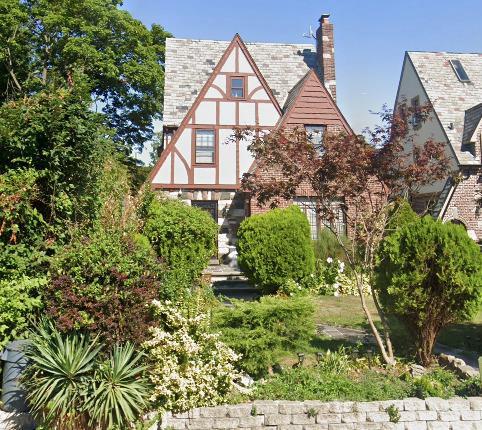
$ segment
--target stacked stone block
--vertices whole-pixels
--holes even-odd
[[[456,398],[448,400],[437,398],[428,398],[424,400],[413,398],[401,400],[369,402],[330,402],[308,401],[303,402],[285,401],[259,401],[238,405],[225,405],[208,408],[200,408],[179,414],[166,414],[160,425],[161,429],[189,430],[206,429],[236,429],[307,430],[362,430],[366,429],[397,430],[482,430],[482,397]]]

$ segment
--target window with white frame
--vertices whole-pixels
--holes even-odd
[[[318,237],[319,227],[318,220],[318,216],[316,208],[316,203],[313,199],[299,197],[294,199],[294,203],[299,207],[306,216],[310,225],[311,234],[311,238],[315,241]]]
[[[215,161],[215,130],[204,130],[200,129],[195,131],[195,160],[197,164],[213,164]]]

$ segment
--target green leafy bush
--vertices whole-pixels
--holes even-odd
[[[482,295],[482,255],[477,244],[469,238],[464,228],[450,223],[444,224],[428,216],[399,229],[387,237],[382,245],[376,272],[376,287],[379,291],[381,300],[386,311],[395,315],[402,321],[412,335],[416,346],[418,359],[425,365],[431,362],[432,349],[440,330],[448,324],[462,321],[469,318],[477,311]]]
[[[262,297],[259,302],[251,302],[235,301],[232,308],[221,307],[214,310],[213,315],[213,326],[222,333],[222,340],[236,352],[242,356],[238,366],[252,376],[261,376],[266,374],[269,367],[275,363],[281,351],[294,351],[305,346],[315,333],[314,314],[314,308],[310,300],[304,297],[285,298],[281,297]]]
[[[317,239],[313,241],[313,245],[314,249],[315,257],[320,260],[325,261],[329,258],[336,260],[345,261],[345,253],[343,249],[334,233],[328,228],[324,228],[320,230],[320,231]],[[343,238],[344,244],[348,246],[349,244],[348,238]]]
[[[421,398],[432,397],[449,398],[454,396],[456,392],[456,385],[458,385],[458,381],[456,377],[452,372],[438,368],[434,370],[421,376],[422,377],[414,379],[415,396]]]
[[[209,316],[200,309],[197,302],[183,307],[177,307],[169,302],[164,303],[156,302],[155,306],[159,325],[151,330],[152,337],[144,343],[151,365],[149,376],[153,387],[151,398],[156,407],[162,411],[167,410],[176,412],[188,410],[195,407],[215,405],[224,401],[227,395],[232,390],[234,379],[238,376],[233,363],[239,358],[229,347],[220,340],[219,335],[211,332],[208,322]]]
[[[47,282],[45,278],[36,278],[20,277],[20,278],[0,280],[0,349],[11,340],[25,338],[28,334],[29,324],[30,326],[29,318],[34,318],[42,306],[41,293],[43,288]]]
[[[238,241],[237,246],[239,255],[238,260],[240,266],[248,278],[265,293],[274,293],[288,278],[298,282],[314,272],[314,254],[311,242],[310,228],[306,217],[298,207],[294,205],[286,209],[275,209],[263,214],[251,216],[242,222],[238,231]]]
[[[392,376],[381,374],[368,370],[356,375],[344,373],[326,372],[316,368],[303,367],[295,369],[290,369],[278,375],[271,376],[263,383],[256,384],[255,389],[251,397],[255,399],[272,400],[294,400],[298,401],[313,400],[330,401],[334,400],[345,401],[365,401],[402,399],[410,396],[413,390],[411,383]]]
[[[89,238],[80,234],[74,241],[59,252],[53,259],[51,267],[51,279],[46,289],[45,299],[46,311],[61,331],[68,332],[72,330],[83,329],[99,334],[105,342],[112,343],[130,341],[138,344],[144,341],[154,320],[149,304],[155,298],[177,298],[178,291],[164,289],[163,279],[165,268],[157,259],[154,252],[148,243],[140,237],[126,235],[120,231],[98,229],[90,232]]]
[[[30,339],[31,342],[25,353],[30,361],[22,380],[28,394],[27,399],[39,424],[44,425],[48,428],[95,428],[100,430],[118,428],[126,428],[136,420],[147,407],[148,386],[143,374],[145,368],[138,365],[141,355],[135,354],[132,345],[116,346],[110,353],[106,361],[100,354],[102,347],[97,340],[82,334],[63,335],[55,329],[51,322],[43,320]]]
[[[143,233],[150,241],[158,256],[166,262],[169,268],[173,279],[171,283],[176,283],[180,286],[192,285],[192,282],[200,276],[202,271],[207,265],[211,256],[215,255],[218,226],[207,212],[195,207],[189,206],[177,200],[162,200],[155,198],[150,201],[147,211]]]

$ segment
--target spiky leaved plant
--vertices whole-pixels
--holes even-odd
[[[102,430],[126,428],[136,420],[145,409],[148,395],[148,385],[142,375],[146,367],[138,365],[143,355],[136,354],[132,345],[115,346],[107,359],[101,356],[102,347],[97,338],[92,339],[82,333],[68,334],[61,334],[49,320],[42,320],[31,336],[31,343],[26,352],[29,362],[23,381],[32,412],[40,424],[51,430]]]
[[[88,417],[85,405],[85,397],[88,391],[89,381],[96,363],[96,359],[101,349],[97,339],[91,339],[85,334],[62,335],[49,320],[42,320],[31,336],[31,343],[26,352],[27,357],[30,363],[23,378],[23,382],[28,393],[27,397],[32,412],[38,421],[53,429],[70,430],[86,428]]]
[[[95,372],[92,395],[85,406],[89,412],[91,425],[99,425],[102,429],[119,428],[125,428],[138,418],[147,405],[147,399],[149,395],[147,382],[142,375],[147,367],[138,365],[142,357],[141,353],[136,355],[132,344],[127,344],[122,346],[115,346],[108,360],[98,366]]]

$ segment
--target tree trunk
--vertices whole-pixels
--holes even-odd
[[[434,327],[429,326],[424,328],[418,333],[417,340],[417,359],[422,365],[426,367],[430,365],[432,361],[432,353],[435,342],[438,332]]]
[[[391,366],[395,364],[395,360],[393,355],[393,351],[391,347],[391,342],[388,333],[385,333],[385,339],[389,339],[386,346],[379,332],[374,323],[373,318],[367,305],[365,297],[363,291],[363,275],[358,276],[358,274],[355,274],[357,285],[358,290],[360,295],[361,304],[364,312],[366,316],[373,335],[374,335],[377,345],[378,346],[384,361],[387,365]]]

